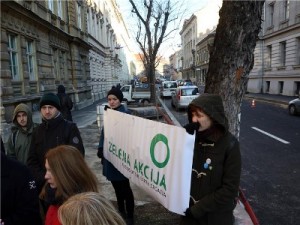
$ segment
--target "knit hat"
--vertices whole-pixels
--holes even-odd
[[[113,88],[107,93],[107,98],[109,95],[113,95],[117,97],[120,101],[121,103],[123,99],[123,94],[121,90],[118,88],[115,87]]]
[[[43,95],[40,101],[40,110],[41,108],[41,107],[45,105],[49,105],[53,106],[59,110],[61,109],[60,101],[58,97],[58,96],[53,93],[47,93]]]

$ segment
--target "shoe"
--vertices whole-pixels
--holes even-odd
[[[132,218],[128,218],[124,221],[126,221],[126,225],[134,225],[134,219]]]

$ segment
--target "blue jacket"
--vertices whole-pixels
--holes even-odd
[[[103,175],[110,181],[117,181],[126,180],[127,178],[113,166],[113,164],[103,157],[102,159],[103,169]],[[104,127],[101,132],[100,140],[99,143],[98,150],[103,151],[104,141]],[[119,105],[121,106],[114,110],[116,110],[120,112],[124,112],[125,113],[130,114],[130,111],[126,110],[126,109],[123,105]],[[105,152],[108,149],[104,149]]]

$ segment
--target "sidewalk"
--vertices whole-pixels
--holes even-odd
[[[269,94],[251,93],[247,93],[245,96],[246,99],[253,99],[257,100],[270,102],[278,104],[288,105],[289,101],[290,101],[297,98],[297,96],[289,96],[277,95]]]

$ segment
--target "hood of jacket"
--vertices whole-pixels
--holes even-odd
[[[33,123],[32,118],[32,113],[30,109],[26,104],[22,103],[18,104],[14,110],[13,115],[12,121],[13,119],[13,124],[14,124],[16,128],[20,128],[22,127],[18,124],[17,119],[17,114],[20,112],[25,112],[27,115],[27,130],[28,130],[32,127]]]
[[[225,115],[222,99],[219,95],[206,93],[203,93],[198,97],[193,100],[189,105],[188,108],[188,119],[191,124],[192,120],[191,111],[191,106],[194,106],[199,108],[204,111],[204,113],[208,115],[211,119],[213,119],[216,124],[217,125],[221,125],[226,132],[228,129],[228,121]]]

